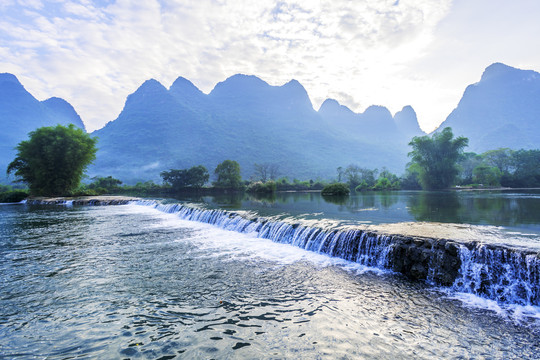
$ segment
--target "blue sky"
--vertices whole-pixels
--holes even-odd
[[[304,85],[316,109],[327,98],[334,98],[358,113],[373,104],[386,106],[394,113],[406,105],[413,105],[423,130],[430,131],[440,124],[457,104],[466,86],[479,80],[484,69],[493,62],[502,62],[518,68],[540,70],[540,48],[537,44],[540,33],[540,1],[534,0],[358,0],[354,1],[334,0],[305,1],[213,0],[77,1],[0,0],[0,72],[14,73],[27,89],[40,100],[53,96],[63,97],[74,106],[91,132],[118,116],[128,95],[149,78],[155,78],[168,88],[179,75],[188,78],[206,94],[219,82],[237,73],[257,75],[272,85],[281,85],[294,78]]]

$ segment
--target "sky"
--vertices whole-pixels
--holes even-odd
[[[281,85],[295,78],[305,87],[316,111],[326,98],[333,98],[357,112],[363,112],[369,105],[383,105],[394,114],[408,104],[415,108],[421,128],[427,132],[434,130],[457,105],[467,85],[478,82],[484,69],[492,63],[499,62],[522,69],[540,70],[540,20],[540,0],[320,0],[314,1],[218,0],[68,1],[0,0],[0,71],[15,74],[28,91],[41,101],[56,95],[72,103],[90,132],[99,128],[118,117],[128,95],[132,93],[147,79],[154,78],[168,88],[178,76],[184,76],[208,94],[216,84],[237,73],[255,75],[272,85]]]

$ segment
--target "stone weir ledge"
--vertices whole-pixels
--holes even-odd
[[[26,204],[35,205],[64,205],[68,204],[77,205],[123,205],[128,204],[132,201],[142,200],[136,197],[120,196],[81,196],[79,197],[31,197],[26,200]]]
[[[163,212],[176,213],[183,219],[197,221],[211,224],[238,232],[257,232],[259,237],[336,257],[369,266],[388,269],[400,273],[413,280],[423,280],[439,285],[450,286],[459,291],[480,295],[501,302],[540,306],[540,252],[532,249],[516,248],[503,244],[485,244],[480,239],[473,241],[452,240],[430,237],[384,234],[378,231],[358,229],[350,230],[328,230],[320,228],[272,221],[266,218],[248,218],[234,211],[202,209],[180,204],[163,205],[156,201],[120,196],[99,196],[94,197],[62,198],[32,198],[27,200],[26,204],[67,205],[120,205],[138,201],[140,205],[152,206]]]

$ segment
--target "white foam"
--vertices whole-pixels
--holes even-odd
[[[190,241],[197,244],[198,249],[212,250],[218,256],[226,254],[232,259],[251,259],[255,258],[276,263],[282,265],[289,265],[296,262],[307,261],[321,267],[332,266],[337,266],[356,273],[374,272],[379,273],[384,273],[389,271],[365,266],[342,259],[305,250],[292,245],[279,243],[266,239],[257,237],[257,233],[241,233],[224,229],[205,223],[181,219],[175,214],[164,213],[152,207],[147,206],[127,205],[130,212],[145,214],[150,214],[160,220],[152,227],[157,228],[180,229],[188,229],[194,232],[187,238],[182,238],[177,241]]]
[[[458,300],[466,307],[491,311],[504,318],[507,318],[519,324],[532,321],[540,321],[540,307],[528,305],[508,304],[501,304],[496,302],[496,301],[480,297],[471,293],[455,292],[445,288],[437,289],[444,293],[448,298]]]

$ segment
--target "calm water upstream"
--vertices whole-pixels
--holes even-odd
[[[407,359],[459,358],[540,359],[540,311],[536,308],[510,312],[491,301],[471,296],[467,298],[420,282],[410,282],[399,275],[264,239],[249,233],[239,233],[161,212],[152,207],[138,205],[69,207],[55,206],[1,205],[0,213],[0,358],[70,359],[74,358],[229,359],[356,359],[360,358]],[[206,207],[220,207],[278,219],[294,219],[331,227],[358,225],[379,226],[425,222],[435,230],[433,221],[442,222],[441,232],[465,222],[471,224],[464,233],[492,235],[492,241],[516,241],[521,246],[537,247],[539,227],[538,194],[501,195],[505,200],[494,206],[491,200],[469,201],[479,207],[468,216],[462,198],[444,221],[440,218],[442,210],[434,210],[435,199],[418,206],[404,193],[387,201],[385,195],[328,202],[313,194],[278,195],[282,198],[205,198]],[[498,217],[505,208],[511,213]]]

